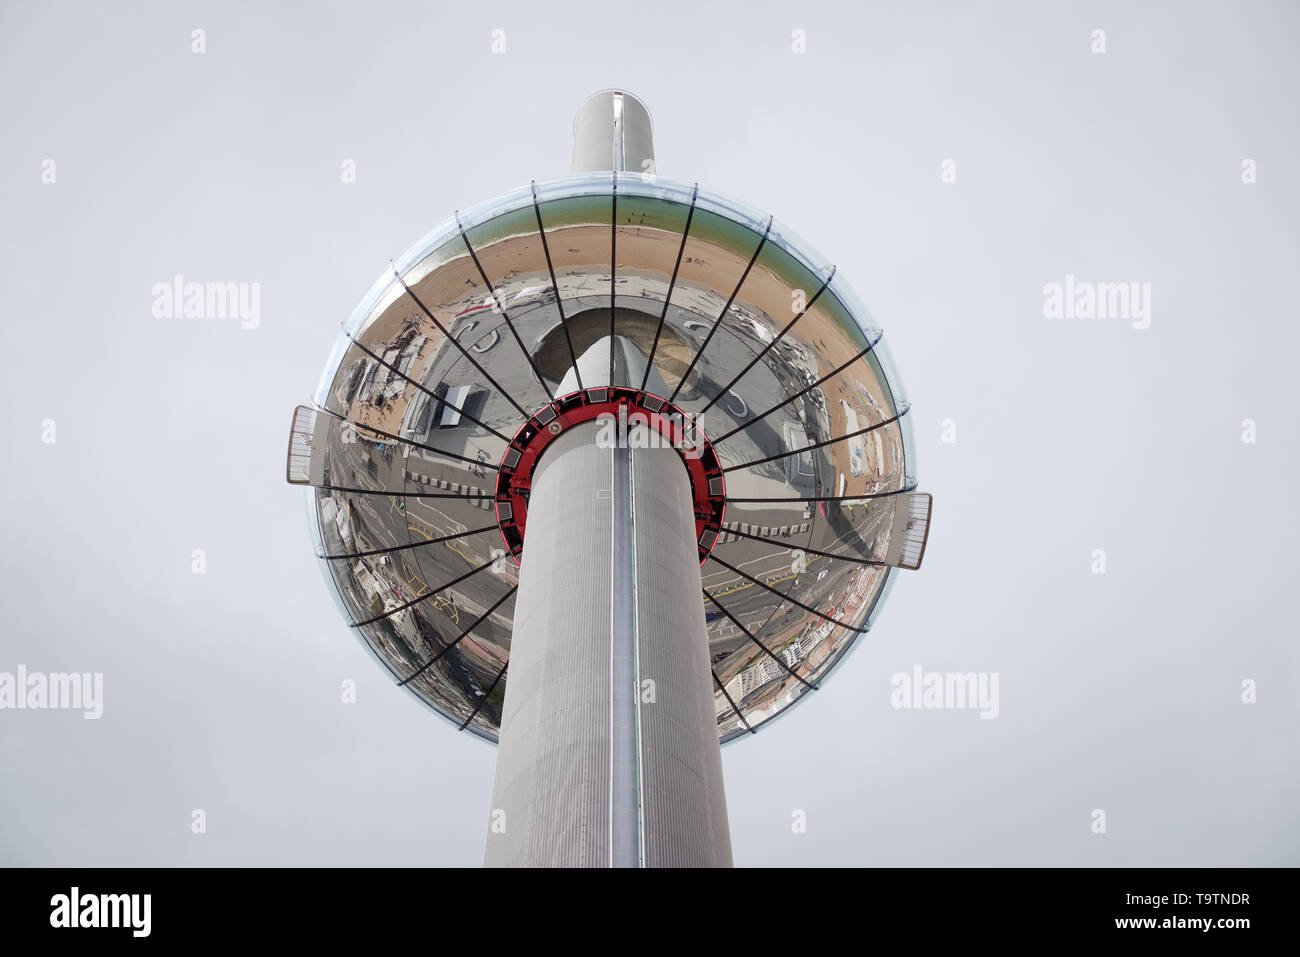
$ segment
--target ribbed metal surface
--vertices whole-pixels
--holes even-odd
[[[610,650],[611,450],[596,448],[595,423],[575,428],[556,439],[539,464],[533,488],[516,606],[515,629],[502,721],[485,864],[489,866],[608,866],[610,859]]]
[[[644,865],[650,867],[692,867],[731,866],[732,858],[701,590],[694,536],[694,520],[687,474],[675,450],[638,448],[633,451],[633,498],[635,505],[635,545],[639,670],[643,691],[639,710],[642,747]]]
[[[611,170],[654,173],[653,129],[651,118],[645,105],[634,95],[621,91],[607,90],[593,95],[580,108],[574,122],[574,147],[571,164],[572,173]]]
[[[485,861],[488,866],[731,866],[731,852],[688,476],[676,450],[651,448],[615,449],[596,447],[596,423],[573,428],[555,440],[539,463],[531,497],[492,806],[496,827],[490,830]],[[630,669],[611,667],[634,647],[638,685],[629,686]],[[610,731],[626,740],[630,718],[636,725],[631,749],[614,747]],[[631,614],[620,607],[619,596],[632,599]],[[622,694],[610,695],[615,679]]]

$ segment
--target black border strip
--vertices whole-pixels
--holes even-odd
[[[492,692],[505,674],[508,668],[508,661],[502,667],[488,688],[484,690],[475,707],[467,719],[459,726],[458,730],[465,730],[480,711],[487,698]]]
[[[894,491],[851,495],[824,497],[804,497],[800,498],[782,497],[749,497],[729,498],[725,499],[725,504],[736,503],[795,502],[834,502],[884,498],[897,495],[914,493],[919,486],[913,485],[906,488]]]
[[[712,445],[716,445],[742,431],[793,401],[819,387],[870,353],[883,337],[883,333],[866,348],[849,360],[820,379],[788,397],[781,402],[720,436],[711,440]]]
[[[614,379],[615,367],[615,338],[616,264],[617,210],[617,171],[611,171],[611,233],[610,280],[611,284],[610,297],[610,329],[608,385],[612,389],[615,385]]]
[[[558,288],[558,284],[554,270],[545,229],[541,215],[535,179],[530,184],[536,220],[555,297],[556,306],[571,359],[571,366],[574,370],[577,382],[577,391],[583,391],[583,385],[570,332]]]
[[[695,354],[671,395],[667,400],[671,405],[724,320],[726,315],[748,276],[762,249],[765,245],[775,217],[769,216],[759,243],[756,248],[730,297],[727,301],[718,318],[711,327],[699,349]]]
[[[868,632],[866,628],[858,629],[837,620],[787,595],[783,594],[776,589],[740,570],[719,558],[711,552],[708,558],[724,567],[770,592],[780,598],[831,623],[860,634]]]
[[[818,690],[817,686],[810,683],[796,673],[784,660],[780,658],[755,637],[724,605],[703,587],[702,592],[708,600],[722,611],[724,615],[756,645],[771,658],[775,661],[793,678],[810,690]]]
[[[723,694],[725,699],[731,707],[747,732],[752,734],[756,733],[754,728],[750,725],[742,711],[728,692],[715,671],[711,668],[711,674],[717,687]]]
[[[455,216],[457,227],[466,249],[490,294],[494,304],[494,311],[498,311],[542,387],[549,403],[553,402],[555,397],[538,368],[534,359],[527,349],[512,322],[504,305],[495,288],[485,272],[469,239],[457,212]]]
[[[512,587],[470,625],[455,639],[449,643],[432,658],[409,676],[399,681],[397,686],[402,687],[421,675],[430,667],[442,659],[445,654],[453,648],[492,614],[508,599],[518,591],[518,585]]]
[[[795,545],[731,529],[722,528],[720,534],[732,534],[756,541],[779,546],[783,550],[789,550],[796,549],[814,555],[847,561],[857,564],[884,567],[895,567],[904,568],[905,566],[891,564],[885,561],[857,558],[852,556],[818,550],[806,545]]]
[[[648,358],[640,389],[644,391],[646,387],[664,325],[682,260],[685,246],[688,239],[695,209],[698,192],[698,182],[693,185],[691,197],[681,241],[656,332]]]
[[[318,558],[327,560],[348,559],[367,557],[374,555],[407,550],[424,545],[429,545],[449,541],[499,529],[499,525],[495,524],[463,532],[423,541],[411,542],[407,544],[358,552],[318,555]]]
[[[394,265],[390,261],[390,269],[409,296],[442,333],[450,340],[490,384],[499,393],[514,407],[525,420],[531,415],[522,408],[510,393],[506,391],[432,313],[419,298],[396,270]]]
[[[358,628],[390,617],[442,592],[468,578],[488,568],[500,558],[492,558],[492,559],[453,580],[442,585],[382,614],[366,620],[352,624],[351,627]]]
[[[341,414],[321,407],[320,411],[335,418],[348,423],[356,427],[413,447],[422,449],[457,460],[493,469],[500,472],[500,465],[482,461],[454,453],[398,436],[359,422]]]
[[[910,407],[902,412],[880,422],[857,431],[796,449],[791,450],[761,459],[735,465],[722,469],[723,473],[751,467],[784,458],[801,453],[815,450],[871,432],[897,422],[909,411]]]
[[[811,300],[807,302],[804,308],[758,353],[751,359],[749,363],[696,414],[702,416],[724,395],[731,391],[738,382],[771,350],[776,346],[793,327],[812,307],[828,286],[836,271],[836,267],[832,266],[829,274]]]
[[[351,343],[376,362],[440,403],[446,405],[508,444],[512,439],[475,417],[437,393],[431,391],[421,384],[403,373],[395,367],[385,361],[362,344],[344,328],[343,332]]]
[[[495,500],[496,495],[495,488],[486,490],[477,495],[467,495],[449,492],[435,493],[427,493],[404,491],[394,491],[382,489],[361,489],[345,487],[328,484],[321,484],[308,487],[353,494],[363,494],[425,498],[448,499],[463,499],[467,501],[478,501],[484,499],[490,499]]]

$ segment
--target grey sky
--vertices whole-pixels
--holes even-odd
[[[290,412],[311,393],[342,321],[388,262],[454,209],[568,169],[572,115],[588,93],[612,85],[634,90],[653,110],[659,171],[769,209],[836,263],[885,329],[913,405],[921,487],[936,496],[925,568],[901,575],[874,630],[824,688],[762,733],[723,750],[736,864],[1300,864],[1295,620],[1296,327],[1298,10],[1292,3],[1040,4],[456,4],[4,4],[0,8],[0,207],[4,212],[3,538],[0,670],[104,672],[104,717],[89,722],[73,711],[0,711],[0,864],[480,864],[495,752],[421,709],[368,658],[331,603],[310,550],[301,492],[283,483]],[[1000,716],[891,708],[890,675],[924,669],[1000,674]],[[153,317],[151,287],[174,278],[261,283],[261,323]],[[1151,323],[1043,317],[1043,286],[1078,281],[1151,283]],[[358,703],[340,703],[340,681],[357,681]],[[207,574],[191,574],[191,550],[206,550]],[[207,812],[207,834],[191,834],[192,809]],[[1258,682],[1258,703],[1240,703],[1245,678]],[[1107,53],[1090,53],[1092,30],[1105,29]],[[1241,442],[1244,418],[1258,422],[1258,443]],[[356,160],[357,183],[340,183],[343,160]],[[1258,183],[1241,183],[1245,158],[1257,161]],[[793,810],[807,812],[807,834],[791,833]],[[1105,549],[1107,574],[1092,574],[1093,549]],[[206,54],[191,53],[193,29],[206,30]],[[1106,835],[1089,830],[1096,808],[1107,812]],[[492,30],[505,30],[506,54],[491,53]],[[794,29],[806,31],[807,53],[790,52]],[[55,160],[56,183],[41,183],[43,160]],[[940,182],[947,158],[956,161],[957,183]]]

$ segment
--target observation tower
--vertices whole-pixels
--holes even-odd
[[[719,745],[757,731],[821,685],[878,617],[896,570],[921,566],[932,500],[917,488],[908,404],[881,331],[835,267],[771,217],[700,187],[663,179],[655,171],[650,115],[631,93],[606,90],[586,100],[575,119],[572,175],[529,184],[456,214],[387,266],[343,327],[311,403],[294,410],[287,463],[288,482],[308,487],[309,522],[323,575],[347,623],[397,682],[439,715],[499,746],[485,859],[489,866],[729,866],[732,861]]]

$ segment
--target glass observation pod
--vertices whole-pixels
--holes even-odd
[[[714,497],[716,510],[699,512],[701,569],[719,734],[723,742],[757,729],[819,686],[876,618],[893,568],[919,568],[928,532],[931,496],[916,492],[909,406],[880,329],[834,267],[772,218],[704,189],[637,173],[576,174],[523,187],[453,216],[391,264],[344,325],[313,399],[295,412],[288,461],[289,482],[308,485],[311,529],[326,580],[350,626],[399,683],[457,726],[495,741],[501,717],[523,540],[518,490],[508,487],[522,443],[558,413],[605,391],[583,386],[578,358],[613,334],[633,354],[612,379],[651,407],[680,415],[683,458],[705,449],[709,472],[691,471],[699,503]]]

